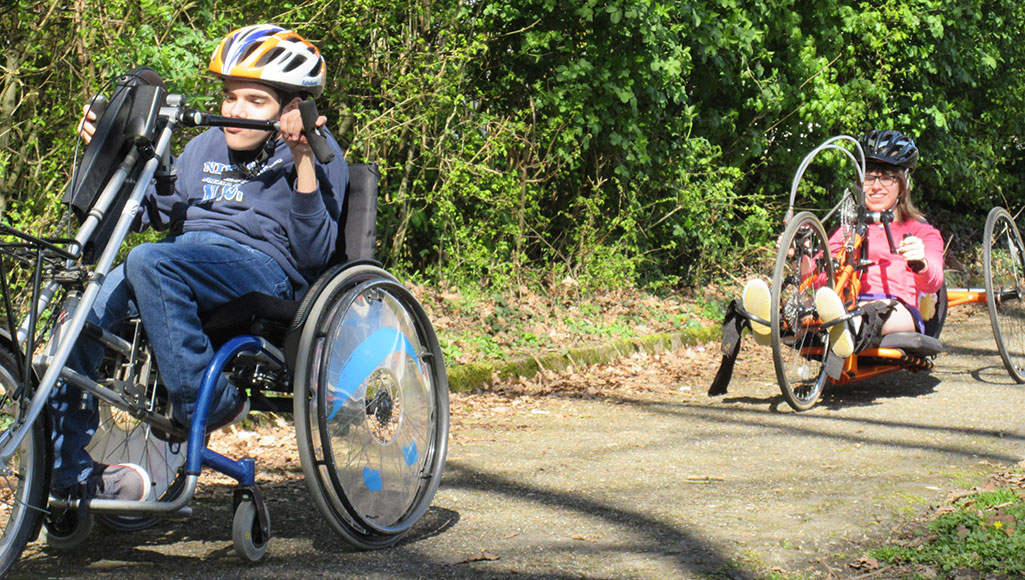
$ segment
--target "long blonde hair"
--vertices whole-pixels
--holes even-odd
[[[899,181],[901,185],[901,190],[897,201],[894,206],[893,210],[896,223],[902,223],[909,220],[913,220],[922,222],[926,221],[924,213],[917,208],[912,202],[910,193],[911,185],[910,171],[904,170],[898,172]]]

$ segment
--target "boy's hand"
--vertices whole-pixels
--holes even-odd
[[[89,104],[83,105],[83,116],[78,125],[77,132],[88,146],[96,130],[97,115],[91,108]]]
[[[315,192],[318,185],[315,171],[316,159],[311,147],[303,132],[303,124],[298,107],[288,107],[281,115],[279,119],[279,130],[281,137],[290,148],[296,169],[296,181],[293,189],[298,193],[303,194]],[[318,116],[316,126],[323,126],[326,122],[326,117]]]
[[[294,157],[301,155],[313,155],[307,139],[303,132],[303,124],[298,109],[290,109],[283,113],[279,119],[280,127],[280,133],[282,138],[292,151]],[[327,120],[325,116],[318,116],[316,123],[317,126],[323,126]]]

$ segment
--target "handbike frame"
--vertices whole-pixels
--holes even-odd
[[[277,124],[203,115],[185,109],[182,95],[165,94],[161,86],[154,101],[163,101],[150,120],[154,128],[152,139],[137,139],[88,211],[73,239],[36,237],[6,225],[0,225],[0,234],[21,240],[0,243],[0,252],[32,264],[31,291],[28,311],[17,328],[12,327],[17,317],[11,302],[8,273],[0,262],[0,288],[9,326],[6,337],[25,378],[28,393],[17,393],[22,396],[22,410],[15,424],[0,433],[0,465],[8,464],[34,423],[40,419],[58,382],[63,380],[165,432],[182,435],[166,416],[131,406],[117,390],[100,384],[65,366],[100,292],[101,285],[110,272],[156,172],[170,155],[171,136],[179,126],[231,126],[275,130]],[[186,486],[174,500],[166,502],[86,499],[89,509],[99,513],[186,517],[189,513],[187,506],[193,496],[200,471],[206,465],[237,480],[242,486],[254,486],[255,468],[252,459],[232,460],[205,448],[206,425],[217,380],[232,356],[246,352],[271,369],[282,369],[286,359],[280,350],[259,337],[241,336],[219,350],[207,368],[198,395],[195,415],[187,434]],[[89,272],[76,263],[120,198],[123,187],[135,181],[120,210],[108,242]],[[56,321],[47,354],[38,354],[37,326],[47,311]],[[130,357],[136,346],[105,331],[98,339],[105,346]],[[51,309],[52,302],[62,287],[78,301],[73,312]],[[79,508],[79,499],[56,503],[57,507]],[[34,369],[43,373],[33,389]]]
[[[808,154],[802,162],[793,181],[785,222],[789,222],[795,211],[795,199],[801,179],[810,164],[819,153],[826,150],[838,150],[855,164],[859,181],[853,185],[857,193],[856,217],[850,242],[838,251],[832,258],[839,268],[835,273],[832,287],[845,303],[854,304],[854,310],[849,311],[847,315],[821,327],[825,329],[835,324],[844,323],[859,312],[856,306],[860,295],[861,275],[870,264],[866,259],[865,232],[870,212],[865,209],[863,184],[866,170],[864,153],[859,142],[851,136],[841,135],[828,140]],[[828,378],[831,384],[842,384],[871,378],[897,370],[908,370],[914,372],[933,369],[932,357],[914,355],[897,348],[872,348],[853,354],[845,360],[839,378]],[[977,288],[946,288],[946,307],[972,303],[987,303],[986,290]],[[877,216],[871,216],[883,223],[890,246],[891,252],[895,251],[888,224],[892,217],[883,212]],[[824,217],[822,221],[843,210],[847,195]],[[802,350],[802,355],[822,357],[821,346]],[[844,141],[852,143],[854,151],[840,145]],[[872,362],[861,365],[861,359]]]

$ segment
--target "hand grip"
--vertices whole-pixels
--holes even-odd
[[[910,270],[915,273],[921,272],[925,267],[925,262],[921,260],[908,260],[907,265]],[[903,237],[905,240],[913,235],[907,232]]]
[[[315,102],[311,99],[306,99],[300,102],[299,107],[300,116],[303,124],[303,131],[312,150],[317,159],[321,163],[328,163],[333,160],[335,156],[325,135],[326,130],[316,125],[316,121],[319,115]]]

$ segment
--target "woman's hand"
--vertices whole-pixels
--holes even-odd
[[[907,263],[907,267],[916,274],[920,273],[928,267],[928,263],[925,257],[925,246],[923,241],[919,238],[911,234],[907,234],[902,241],[898,251],[905,259]]]
[[[908,261],[925,261],[925,246],[923,241],[919,238],[912,235],[908,235],[901,242],[898,252]]]

